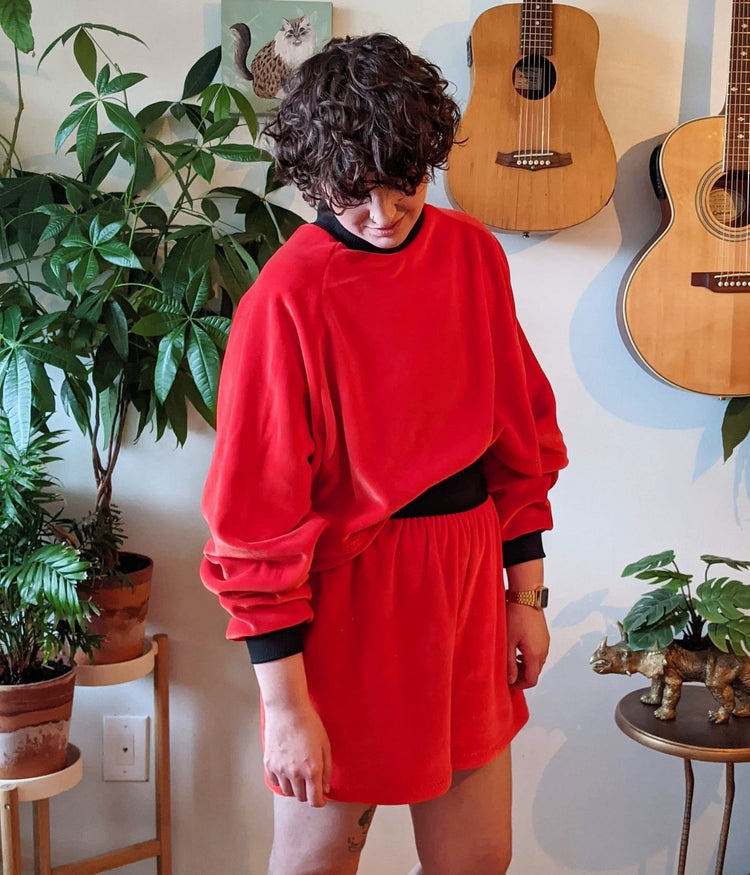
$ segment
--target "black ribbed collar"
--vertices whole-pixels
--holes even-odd
[[[321,205],[318,209],[315,225],[322,228],[338,241],[348,248],[369,253],[385,255],[394,254],[401,251],[411,244],[419,232],[424,222],[424,208],[420,214],[414,226],[405,240],[397,246],[389,249],[381,249],[349,231],[341,225],[336,216],[327,205]]]

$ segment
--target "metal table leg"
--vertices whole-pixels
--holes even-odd
[[[726,789],[724,811],[720,840],[717,855],[717,859],[715,875],[722,875],[725,857],[727,840],[728,836],[735,791],[734,778],[734,762],[726,762]]]
[[[692,765],[690,759],[684,759],[685,777],[685,803],[680,848],[677,875],[685,875],[685,868],[690,830],[691,816],[694,786],[694,779]]]

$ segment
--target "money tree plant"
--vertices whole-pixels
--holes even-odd
[[[67,29],[41,53],[40,65],[51,52],[68,45],[85,82],[55,134],[55,149],[69,152],[77,164],[77,173],[31,172],[18,167],[15,134],[6,140],[8,171],[0,181],[0,396],[16,446],[28,447],[35,416],[48,416],[61,403],[90,442],[96,497],[84,531],[97,543],[82,545],[98,573],[116,570],[120,541],[118,512],[112,501],[113,475],[126,435],[137,439],[148,425],[158,439],[170,431],[181,445],[186,440],[190,405],[210,424],[214,422],[219,370],[234,306],[256,278],[260,267],[303,220],[267,197],[281,186],[274,176],[272,156],[257,145],[257,121],[250,103],[240,91],[213,81],[221,60],[218,46],[201,57],[188,72],[181,95],[135,108],[138,87],[146,77],[142,72],[124,71],[103,48],[102,39],[142,40],[108,25],[85,23]],[[213,183],[227,164],[243,164],[255,182],[249,187]],[[0,0],[0,14],[9,1]]]
[[[621,576],[633,576],[650,584],[654,589],[640,597],[622,621],[629,645],[636,650],[664,648],[674,640],[690,649],[700,647],[709,640],[722,651],[745,655],[750,652],[750,584],[726,574],[718,575],[716,569],[722,567],[734,572],[744,572],[750,569],[750,562],[712,555],[703,555],[699,558],[705,565],[702,581],[695,586],[693,575],[681,572],[676,563],[674,550],[647,556],[627,566]]]

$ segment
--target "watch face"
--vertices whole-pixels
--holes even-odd
[[[538,592],[538,604],[540,608],[546,608],[548,604],[548,592],[549,592],[547,587],[542,587]]]

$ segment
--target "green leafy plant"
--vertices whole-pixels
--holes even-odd
[[[220,62],[219,48],[207,52],[188,72],[180,98],[153,102],[136,111],[132,94],[146,75],[122,70],[102,48],[101,36],[140,41],[138,37],[106,25],[86,23],[68,29],[42,52],[41,64],[50,52],[72,43],[73,56],[88,85],[70,101],[72,109],[58,128],[54,147],[61,150],[68,142],[80,169],[76,176],[15,170],[0,182],[0,296],[0,395],[16,445],[28,446],[35,416],[51,414],[59,400],[90,442],[96,497],[87,531],[97,536],[85,553],[99,552],[96,568],[110,573],[117,567],[117,514],[112,502],[112,480],[132,411],[135,440],[150,426],[157,440],[170,430],[181,445],[186,440],[190,405],[210,424],[214,423],[219,370],[234,307],[257,276],[261,266],[303,220],[267,197],[279,188],[270,154],[256,145],[257,123],[252,107],[241,92],[213,81]],[[244,164],[258,180],[256,188],[212,185],[214,177],[226,163]],[[59,371],[59,382],[51,381],[49,368]]]
[[[724,566],[738,573],[750,569],[750,562],[710,555],[701,555],[701,560],[706,566],[702,582],[692,592],[693,576],[680,571],[675,561],[674,550],[647,556],[627,566],[621,576],[633,576],[655,587],[652,591],[643,595],[633,606],[623,621],[628,642],[634,650],[664,648],[674,640],[690,648],[699,647],[706,642],[706,637],[722,651],[744,655],[750,651],[750,584],[727,576],[709,576],[715,566]]]
[[[59,433],[33,433],[23,450],[17,448],[13,442],[7,418],[0,414],[0,684],[28,683],[49,678],[47,669],[51,660],[68,656],[80,648],[89,655],[96,638],[83,629],[92,609],[90,603],[79,601],[77,586],[88,575],[89,565],[64,538],[65,523],[59,519],[58,483],[46,470],[56,458],[54,452],[61,442]]]
[[[750,397],[738,397],[730,399],[725,409],[721,427],[724,461],[728,460],[739,445],[750,433]]]

